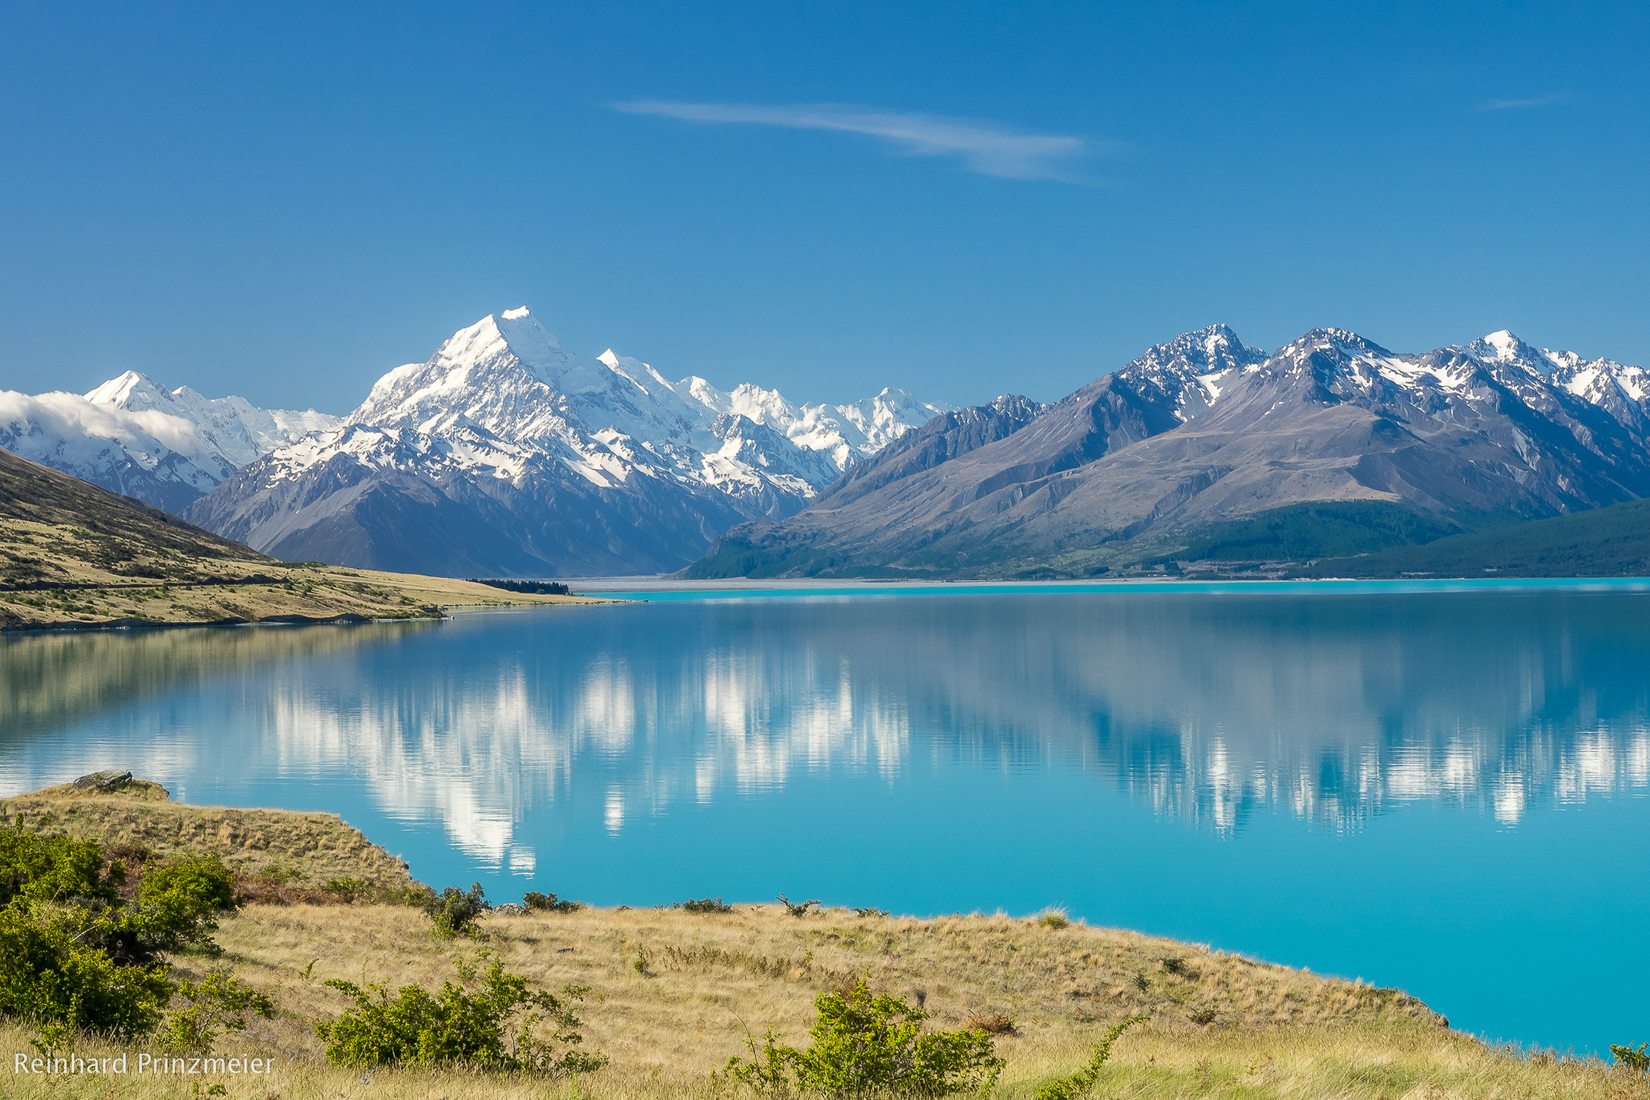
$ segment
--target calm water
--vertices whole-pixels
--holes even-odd
[[[1637,589],[1219,588],[792,592],[757,598],[666,593],[651,603],[466,616],[438,625],[206,630],[0,639],[0,791],[17,792],[104,767],[132,768],[189,801],[336,810],[435,884],[482,882],[496,901],[540,888],[598,903],[656,904],[704,894],[763,901],[779,893],[918,914],[1064,907],[1093,923],[1130,927],[1413,991],[1464,1028],[1494,1038],[1589,1051],[1650,1036],[1650,954],[1650,593]]]

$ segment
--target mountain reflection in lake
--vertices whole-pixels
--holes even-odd
[[[694,601],[466,616],[430,629],[393,626],[64,635],[0,640],[0,789],[11,793],[103,767],[133,768],[191,801],[336,809],[435,883],[482,881],[499,900],[537,887],[597,902],[650,904],[709,894],[759,901],[781,891],[914,913],[1065,905],[1090,921],[1138,928],[1410,989],[1464,1026],[1500,1037],[1594,1050],[1643,1030],[1620,948],[1650,931],[1650,888],[1633,869],[1650,829],[1650,595],[1630,590],[1281,594],[1263,587],[1249,592],[912,594]]]

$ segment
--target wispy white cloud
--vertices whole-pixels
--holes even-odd
[[[955,157],[971,172],[1000,178],[1086,183],[1076,163],[1098,150],[1118,148],[1119,143],[1068,135],[1026,132],[990,122],[953,117],[839,104],[787,105],[752,105],[645,100],[614,103],[615,110],[705,124],[740,124],[856,134],[879,139],[904,156]]]
[[[1475,109],[1481,112],[1491,112],[1549,107],[1572,101],[1576,94],[1570,90],[1562,90],[1556,92],[1533,96],[1510,98],[1493,98],[1480,103]]]

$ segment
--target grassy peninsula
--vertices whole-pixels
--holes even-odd
[[[511,591],[476,582],[319,565],[284,563],[210,534],[172,516],[0,450],[0,630],[134,625],[426,618],[439,617],[444,607],[578,602],[578,597]]]
[[[859,979],[926,1009],[933,1027],[988,1029],[1006,1066],[990,1095],[1030,1100],[1040,1083],[1078,1068],[1109,1024],[1138,1013],[1147,1020],[1120,1039],[1092,1095],[1116,1097],[1464,1098],[1565,1097],[1634,1100],[1650,1097],[1650,1076],[1595,1061],[1517,1056],[1454,1032],[1431,1009],[1400,992],[1316,976],[1200,947],[1046,917],[964,916],[924,920],[833,909],[792,916],[783,906],[736,904],[729,912],[582,908],[572,912],[487,913],[468,937],[441,939],[423,912],[404,903],[418,890],[403,864],[331,815],[177,805],[153,784],[135,783],[109,794],[58,788],[3,800],[0,813],[41,834],[87,837],[131,858],[208,851],[225,860],[246,903],[216,931],[220,957],[176,956],[182,972],[221,966],[271,999],[275,1013],[217,1041],[216,1053],[275,1058],[268,1075],[203,1077],[12,1076],[8,1094],[22,1099],[215,1095],[252,1098],[367,1097],[466,1100],[518,1097],[706,1098],[755,1094],[711,1075],[770,1028],[788,1043],[802,1040],[812,1019],[815,995]],[[485,952],[542,988],[590,987],[580,1008],[586,1047],[607,1057],[606,1068],[572,1078],[404,1069],[348,1069],[328,1065],[312,1024],[341,1012],[346,998],[322,979],[436,987]],[[30,1030],[0,1020],[0,1048],[29,1051]],[[128,1050],[86,1039],[74,1051],[85,1056]]]

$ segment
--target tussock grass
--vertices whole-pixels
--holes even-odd
[[[239,622],[435,618],[445,609],[595,602],[582,597],[512,592],[469,581],[311,564],[289,564],[256,557],[189,560],[186,578],[146,583],[82,561],[91,537],[61,527],[0,519],[0,565],[8,553],[62,566],[48,587],[8,590],[0,587],[0,628],[10,629],[127,624],[208,625]],[[9,578],[0,570],[0,586]]]
[[[859,979],[926,1008],[938,1028],[990,1025],[1007,1067],[992,1096],[1029,1100],[1040,1082],[1076,1070],[1109,1024],[1139,1012],[1150,1019],[1122,1037],[1100,1079],[1097,1096],[1140,1098],[1231,1097],[1351,1100],[1480,1100],[1544,1097],[1650,1100],[1650,1078],[1589,1061],[1518,1057],[1449,1030],[1434,1012],[1402,992],[1329,979],[1192,945],[1076,923],[1053,931],[1035,917],[963,916],[921,920],[829,909],[794,917],[780,905],[736,906],[712,919],[676,908],[487,914],[474,938],[441,939],[424,913],[406,907],[255,903],[225,921],[218,935],[223,965],[274,1000],[278,1014],[220,1042],[219,1053],[276,1057],[275,1071],[256,1078],[6,1077],[4,1094],[21,1100],[185,1097],[195,1083],[250,1100],[375,1097],[393,1100],[579,1097],[673,1100],[747,1095],[710,1077],[771,1027],[781,1042],[804,1043],[817,992]],[[327,1066],[310,1023],[343,1010],[346,1001],[324,979],[434,986],[456,975],[457,963],[485,951],[546,989],[577,983],[592,987],[582,1009],[587,1049],[608,1055],[609,1067],[574,1081],[542,1081],[454,1072],[350,1071]],[[267,852],[290,837],[300,847],[277,857],[324,867],[345,842],[319,839],[348,828],[325,816],[183,807],[150,798],[107,799],[96,813],[70,814],[64,804],[90,800],[46,792],[22,800],[57,808],[57,823],[103,821],[106,840],[165,832],[138,822],[145,815],[194,810],[228,828],[227,860],[265,859],[232,850],[261,830]],[[0,1024],[0,1055],[29,1049],[26,1031]],[[281,830],[269,820],[282,815],[306,820]],[[107,1051],[89,1042],[78,1053]]]
[[[0,800],[0,818],[42,834],[98,840],[108,854],[132,860],[205,852],[218,854],[236,875],[238,893],[247,898],[286,902],[401,897],[417,887],[405,864],[332,814],[197,806],[173,803],[162,786],[139,779],[120,791],[104,794],[59,786]]]

